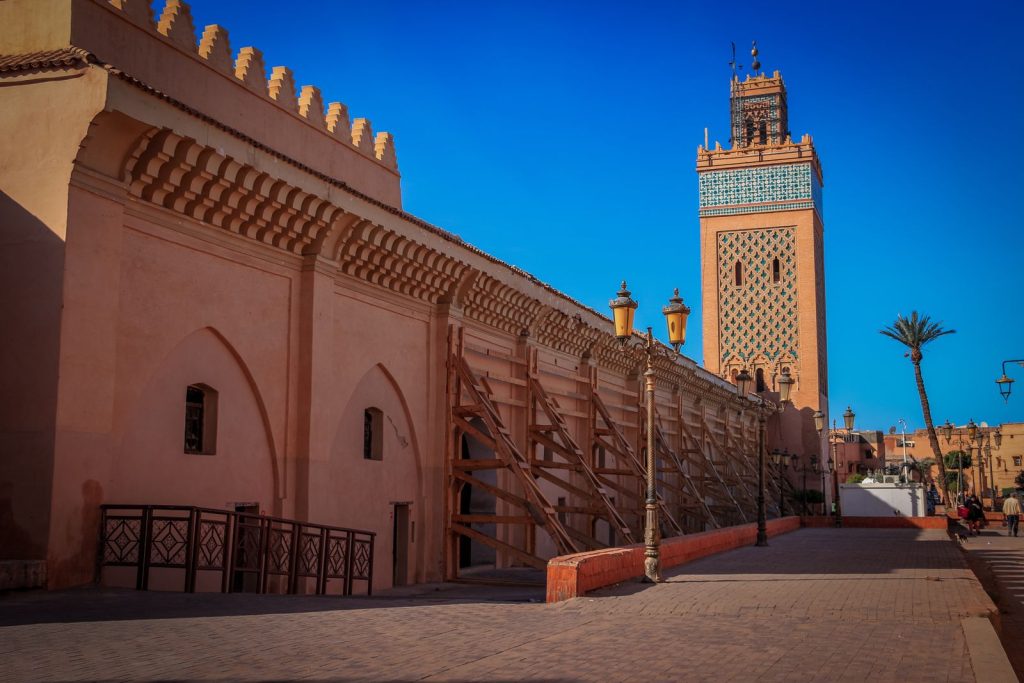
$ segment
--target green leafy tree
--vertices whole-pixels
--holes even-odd
[[[944,498],[949,501],[945,466],[932,418],[930,407],[921,369],[921,362],[923,358],[922,348],[939,337],[956,332],[944,329],[941,322],[932,322],[927,315],[919,316],[918,311],[913,311],[909,319],[899,315],[893,324],[881,330],[880,333],[906,346],[910,351],[906,354],[913,364],[916,383],[930,445],[939,468],[939,480],[943,487]]]
[[[963,489],[967,490],[970,488],[967,482],[972,465],[971,453],[957,450],[946,453],[944,457],[946,473],[947,489],[953,493],[957,493],[961,492],[961,480],[963,483]],[[965,473],[961,477],[961,470]]]
[[[950,451],[944,455],[946,470],[957,470],[961,469],[968,470],[972,467],[972,461],[971,454],[963,451]]]
[[[927,483],[931,477],[931,469],[935,464],[935,460],[932,458],[927,458],[917,461],[915,461],[914,466],[917,470],[919,474],[919,478],[922,483]]]
[[[865,475],[858,473],[853,473],[848,476],[845,483],[851,484],[855,484],[860,483],[866,478]]]

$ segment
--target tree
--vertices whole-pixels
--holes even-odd
[[[917,388],[930,444],[939,468],[939,481],[943,488],[944,499],[949,501],[945,466],[932,418],[929,402],[925,388],[921,367],[923,357],[922,348],[939,337],[956,331],[943,329],[941,322],[932,322],[927,315],[919,316],[918,311],[913,311],[909,319],[899,315],[893,324],[881,330],[880,333],[906,346],[910,351],[906,354],[913,364]]]
[[[963,489],[969,489],[967,482],[972,465],[972,458],[970,453],[963,451],[957,450],[946,453],[944,457],[947,485],[947,489],[959,493],[961,490],[961,482],[964,483]],[[962,472],[966,472],[968,474],[961,475]]]
[[[1024,488],[1024,470],[1021,470],[1014,480],[1018,488]]]
[[[945,467],[948,471],[950,469],[957,470],[961,469],[968,470],[973,466],[971,453],[957,450],[946,453],[944,457],[945,461]]]
[[[931,478],[931,469],[935,464],[935,460],[931,458],[927,458],[920,460],[915,460],[911,468],[918,470],[919,479],[922,484],[927,483]]]

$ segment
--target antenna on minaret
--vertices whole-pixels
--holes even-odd
[[[755,75],[756,75],[762,65],[758,59],[758,50],[756,40],[752,41],[752,42],[752,48],[751,53],[753,60],[751,66],[754,71]]]
[[[734,42],[731,42],[732,54],[732,59],[729,63],[733,74],[733,79],[738,79],[738,71],[743,68],[743,65],[737,63],[736,56],[736,47]]]

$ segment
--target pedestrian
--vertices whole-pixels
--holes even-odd
[[[1004,500],[1002,511],[1005,516],[1008,530],[1008,536],[1011,535],[1015,537],[1018,535],[1019,519],[1021,512],[1021,507],[1016,495],[1010,495]]]
[[[970,530],[973,535],[980,535],[980,530],[985,518],[982,505],[978,497],[973,493],[967,497],[965,504],[967,508],[967,519]]]
[[[932,483],[926,497],[926,503],[928,515],[934,515],[936,507],[941,501],[941,499],[934,483]]]

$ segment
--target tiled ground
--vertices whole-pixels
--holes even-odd
[[[554,605],[495,601],[497,593],[477,588],[368,599],[230,595],[141,594],[130,591],[15,595],[0,599],[0,680],[53,680],[463,680],[826,681],[975,681],[960,624],[961,617],[986,613],[993,606],[944,532],[905,530],[808,529],[772,539],[770,548],[749,547],[699,561],[667,574],[669,581],[657,586],[627,584],[584,598]],[[505,595],[527,601],[534,593],[520,588]]]
[[[1006,528],[994,523],[982,531],[980,536],[968,537],[963,547],[972,557],[985,562],[995,581],[990,587],[998,595],[1000,612],[1001,636],[1009,658],[1019,675],[1024,675],[1024,644],[1021,639],[1024,635],[1024,534],[1009,538]]]

